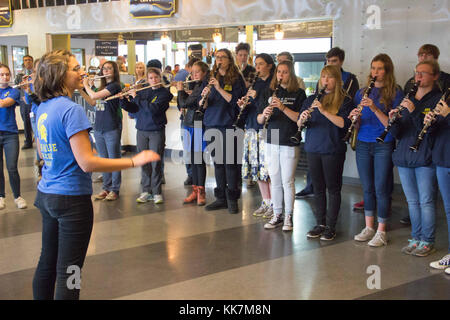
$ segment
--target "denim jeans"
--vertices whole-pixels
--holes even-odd
[[[121,129],[112,130],[104,132],[94,131],[94,134],[96,147],[100,157],[114,159],[121,158]],[[121,183],[121,171],[117,171],[113,172],[107,172],[103,173],[103,190],[110,191],[119,192]]]
[[[25,139],[24,141],[24,145],[32,145],[32,130],[30,118],[31,106],[31,104],[27,104],[22,101],[20,101],[20,111],[24,126],[24,135]]]
[[[36,135],[37,133],[37,125],[35,116],[34,114],[32,118],[30,115],[31,126],[34,134]],[[41,160],[38,150],[37,146],[35,149],[36,153],[36,160],[39,161]]]
[[[68,267],[73,266],[81,272],[87,252],[93,225],[93,209],[90,195],[71,196],[48,194],[37,191],[35,206],[40,210],[42,217],[42,249],[39,261],[33,280],[33,295],[35,300],[79,300],[80,289],[75,286],[77,279],[72,276],[77,274]]]
[[[5,181],[3,167],[3,150],[4,150],[6,162],[6,166],[9,176],[10,185],[13,192],[14,198],[18,198],[21,194],[20,193],[20,178],[17,166],[19,153],[19,138],[17,133],[8,132],[0,131],[0,197],[5,197]]]
[[[407,200],[412,229],[412,239],[423,241],[434,243],[435,237],[435,218],[436,196],[437,189],[436,178],[436,170],[434,166],[430,166],[426,167],[409,168],[405,167],[398,167],[399,176],[401,181],[403,190]]]
[[[448,252],[450,253],[450,168],[436,166],[436,171],[437,179],[442,198],[443,199],[444,207],[447,219],[448,232],[449,244]]]
[[[300,153],[299,147],[278,145],[266,143],[265,148],[267,164],[270,178],[271,178],[271,191],[274,214],[281,214],[283,211],[283,201],[284,199],[285,214],[293,214],[295,198],[295,173]]]
[[[183,156],[185,156],[187,160],[188,159],[190,158],[190,153],[191,151],[189,147],[190,144],[189,144],[184,141],[186,137],[185,132],[185,130],[189,130],[187,126],[186,128],[183,123],[183,121],[181,121],[181,139],[183,147]],[[185,160],[185,164],[187,175],[190,177],[192,177],[193,173],[193,163]]]
[[[392,184],[393,170],[392,155],[394,142],[380,144],[375,142],[363,142],[358,140],[356,147],[356,159],[357,167],[361,182],[363,186],[364,196],[364,208],[366,216],[374,216],[375,210],[377,210],[378,216],[378,222],[385,223],[388,219],[390,202],[392,191]]]

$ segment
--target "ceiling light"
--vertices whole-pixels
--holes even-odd
[[[276,40],[282,40],[284,37],[284,32],[281,27],[281,25],[277,24],[275,27],[275,31],[274,35]]]

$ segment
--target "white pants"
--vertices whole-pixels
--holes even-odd
[[[300,151],[299,147],[283,146],[266,143],[265,153],[266,151],[266,161],[271,181],[271,192],[274,214],[281,214],[283,211],[283,201],[284,199],[285,210],[285,214],[292,214],[295,200],[295,172],[297,165]]]

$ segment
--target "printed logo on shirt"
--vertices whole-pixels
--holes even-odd
[[[421,112],[425,115],[431,111],[431,108],[427,107],[429,108],[424,108],[423,112]]]
[[[4,94],[4,98],[8,97],[10,93],[10,91],[9,91]]]
[[[96,100],[96,110],[99,111],[105,111],[105,103],[107,102],[100,100]]]
[[[297,98],[287,97],[283,97],[285,98],[280,98],[281,103],[287,106],[288,105],[293,105],[296,99]]]
[[[157,97],[156,95],[152,100],[151,103],[154,103],[156,101]]]
[[[231,92],[232,90],[232,85],[227,84],[224,86],[224,90],[227,91]]]
[[[45,124],[44,124],[47,119],[48,115],[45,113],[39,117],[37,125],[38,127],[38,133],[40,145],[40,150],[46,165],[46,166],[50,167],[52,163],[53,158],[53,154],[58,151],[56,144],[49,144],[48,141],[48,133]]]

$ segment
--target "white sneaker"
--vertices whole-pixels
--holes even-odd
[[[276,228],[282,224],[284,223],[284,218],[282,213],[280,214],[274,214],[271,220],[267,223],[264,226],[265,229],[272,229]]]
[[[282,229],[284,231],[292,231],[293,229],[293,218],[292,214],[287,214],[284,219],[284,223]]]
[[[273,212],[273,207],[271,206],[270,205],[264,214],[263,217],[265,219],[270,219],[272,218],[274,213]]]
[[[435,261],[430,263],[430,267],[437,269],[443,270],[447,268],[450,268],[450,254],[448,254],[438,261]]]
[[[24,198],[23,200],[23,198],[19,196],[19,197],[14,200],[14,201],[16,204],[17,208],[22,209],[23,209],[27,208],[27,204],[25,200]]]
[[[366,226],[359,234],[354,236],[354,240],[364,242],[369,240],[373,238],[375,234],[376,233],[374,229],[367,227]]]
[[[450,275],[450,267],[449,267],[445,269],[445,273],[449,275]]]
[[[5,198],[4,197],[0,197],[0,210],[4,209],[6,206],[5,202]]]
[[[388,244],[386,232],[378,231],[377,231],[374,237],[368,243],[369,246],[374,247],[380,247]]]
[[[136,200],[136,202],[141,203],[145,203],[150,201],[153,200],[153,195],[148,193],[149,192],[145,192],[141,193],[139,197]]]
[[[164,202],[162,194],[158,194],[160,195],[154,195],[154,203],[156,204],[160,204]]]

